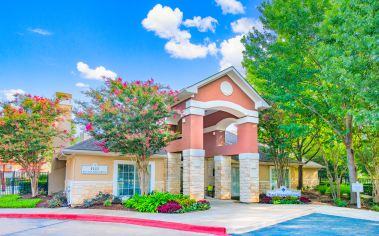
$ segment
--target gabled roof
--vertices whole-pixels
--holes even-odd
[[[187,99],[198,92],[198,89],[224,76],[228,75],[242,91],[246,93],[251,100],[256,104],[256,109],[265,109],[270,107],[268,104],[258,93],[245,79],[233,66],[231,66],[209,77],[183,89],[179,92],[178,97],[180,101]]]

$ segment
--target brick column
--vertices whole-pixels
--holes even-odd
[[[204,183],[204,157],[205,153],[203,149],[188,149],[183,151],[183,194],[188,195],[192,198],[196,200],[204,199],[204,190],[205,192]]]
[[[255,202],[259,202],[259,153],[239,153],[240,183],[240,201],[247,203]]]
[[[220,199],[231,199],[231,156],[216,156],[214,157],[215,169],[215,198]]]
[[[180,192],[180,181],[181,161],[181,153],[167,153],[167,191],[175,194],[179,194]]]

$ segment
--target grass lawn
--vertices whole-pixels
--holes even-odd
[[[22,197],[17,195],[2,195],[4,196],[0,196],[0,208],[35,208],[37,204],[41,202],[41,199],[37,198],[33,199],[22,199]]]

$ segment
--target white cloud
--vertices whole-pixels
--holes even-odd
[[[52,32],[49,31],[41,28],[29,28],[28,31],[34,33],[44,36],[48,36],[52,35]]]
[[[84,84],[84,83],[79,82],[75,84],[75,86],[81,88],[86,88],[90,86],[88,84]]]
[[[246,18],[242,18],[238,20],[231,23],[232,31],[235,33],[247,34],[249,32],[254,28],[261,32],[263,31],[263,26],[262,22],[258,19]]]
[[[110,70],[108,70],[104,67],[103,66],[99,66],[94,69],[91,69],[86,63],[82,62],[78,62],[77,65],[77,69],[81,74],[82,77],[89,79],[102,80],[105,78],[115,79],[117,76],[118,75],[114,72]]]
[[[189,39],[191,36],[189,32],[180,30],[179,28],[182,22],[183,14],[177,7],[173,11],[170,7],[166,6],[163,7],[161,4],[157,4],[150,10],[146,18],[142,22],[143,27],[149,31],[153,31],[158,36],[162,38],[169,39],[174,39],[178,41]]]
[[[215,49],[215,45],[213,43],[199,44],[194,44],[190,42],[191,35],[188,31],[179,29],[183,22],[183,13],[177,8],[173,9],[167,6],[162,6],[161,4],[157,4],[149,11],[146,18],[142,20],[143,27],[149,31],[153,31],[158,37],[163,38],[169,40],[165,45],[165,49],[171,56],[175,58],[188,59],[203,58],[210,54],[214,54]]]
[[[221,6],[222,12],[224,14],[229,14],[227,13],[234,14],[241,14],[245,12],[243,5],[239,1],[235,0],[215,0],[217,5],[220,6]]]
[[[11,101],[15,98],[15,95],[20,94],[25,94],[25,91],[21,89],[11,89],[7,90],[3,90],[2,92],[6,99],[6,100]]]
[[[183,24],[187,27],[195,27],[201,32],[205,32],[209,30],[212,32],[215,32],[216,24],[217,26],[218,22],[215,18],[209,16],[204,18],[199,17],[201,16],[196,16],[192,19],[189,19],[185,20]]]
[[[170,41],[166,43],[165,48],[168,53],[173,57],[175,58],[188,59],[203,58],[207,56],[209,54],[215,54],[216,47],[215,43],[211,43],[207,45],[198,45],[190,43],[188,40],[186,41],[177,42],[173,40],[170,40]]]
[[[243,73],[245,71],[244,70],[241,63],[243,59],[243,57],[244,45],[241,43],[242,35],[238,35],[234,37],[223,41],[220,46],[221,59],[219,63],[220,68],[221,70],[226,68],[230,66],[233,66],[238,70]]]

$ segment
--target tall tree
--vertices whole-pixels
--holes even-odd
[[[50,99],[36,96],[24,95],[18,95],[14,101],[0,103],[2,111],[0,114],[0,155],[1,159],[8,161],[12,160],[21,166],[26,172],[31,181],[32,197],[38,195],[38,179],[41,169],[41,165],[52,156],[55,148],[59,148],[53,146],[55,138],[66,138],[68,135],[68,131],[60,131],[57,124],[62,121],[64,111],[59,104],[62,98]]]
[[[142,194],[147,194],[148,190],[148,165],[150,157],[166,146],[175,136],[168,128],[165,123],[166,118],[175,115],[175,111],[171,109],[176,93],[164,86],[154,83],[152,79],[145,82],[135,81],[128,83],[119,78],[118,80],[107,80],[104,86],[99,89],[92,89],[84,93],[90,100],[90,102],[80,102],[79,107],[76,113],[78,123],[84,125],[91,136],[98,140],[98,144],[104,152],[113,152],[130,156],[137,166],[140,187]]]
[[[355,0],[318,1],[306,0],[275,0],[263,3],[260,9],[262,15],[261,19],[266,29],[263,33],[255,31],[243,39],[246,49],[244,56],[244,65],[247,69],[248,77],[261,93],[266,94],[269,99],[285,110],[294,113],[298,110],[307,109],[316,116],[331,129],[336,137],[342,141],[345,146],[349,173],[350,182],[356,182],[356,171],[353,148],[353,127],[363,122],[376,122],[378,109],[378,89],[377,78],[378,64],[376,60],[378,51],[377,36],[375,29],[377,25],[377,13],[378,3],[372,0],[361,1]],[[356,202],[353,194],[350,202]]]

